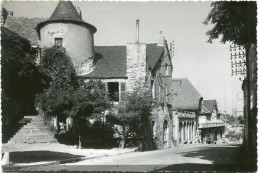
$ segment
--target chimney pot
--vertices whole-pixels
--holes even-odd
[[[160,31],[159,34],[158,38],[158,42],[157,45],[160,46],[164,46],[165,42],[165,37],[162,33],[162,31]]]
[[[136,22],[136,43],[139,43],[139,19],[137,19]]]

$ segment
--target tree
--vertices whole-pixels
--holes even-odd
[[[67,54],[65,50],[66,49],[52,47],[44,50],[43,55],[40,60],[40,69],[43,74],[47,76],[48,76],[49,80],[54,88],[61,90],[67,90],[70,88],[75,88],[79,87],[79,80],[76,74],[76,71],[73,64],[72,63],[70,58]]]
[[[67,55],[65,50],[53,47],[47,49],[43,52],[43,56],[40,62],[41,69],[44,74],[48,75],[50,81],[50,85],[46,89],[44,93],[38,96],[37,100],[40,105],[46,116],[56,116],[65,118],[69,117],[73,117],[73,127],[75,135],[78,135],[79,139],[79,148],[81,148],[81,135],[84,127],[86,127],[89,123],[88,121],[90,116],[94,113],[103,114],[105,110],[110,108],[110,103],[105,89],[105,85],[99,80],[90,80],[87,82],[80,78],[76,75],[76,71],[73,65],[69,56]]]
[[[108,119],[113,122],[116,126],[115,125],[115,130],[120,136],[122,140],[121,143],[121,147],[125,148],[127,143],[127,139],[133,138],[139,141],[141,145],[140,150],[150,150],[156,148],[152,137],[151,120],[151,113],[152,109],[155,104],[154,100],[152,99],[151,94],[148,87],[137,84],[133,91],[126,94],[125,99],[121,100],[115,109],[113,114],[110,114]]]
[[[1,54],[1,63],[2,67],[1,69],[2,91],[2,116],[3,142],[7,141],[12,134],[16,129],[17,122],[26,114],[31,114],[35,113],[34,100],[35,94],[39,93],[43,91],[43,86],[45,78],[40,72],[39,69],[35,63],[35,59],[36,55],[31,48],[28,40],[24,38],[4,27],[1,27],[1,47],[2,45]]]
[[[224,42],[230,41],[238,45],[244,46],[250,44],[256,44],[256,38],[257,10],[257,6],[255,1],[247,2],[237,2],[233,1],[233,2],[222,1],[220,2],[212,2],[211,6],[212,9],[203,24],[212,24],[213,28],[206,33],[209,37],[208,43],[211,43],[215,39],[220,38],[218,37],[222,35],[221,42],[226,43]]]
[[[251,98],[250,75],[250,66],[249,50],[252,44],[257,44],[256,37],[257,15],[257,6],[256,1],[246,2],[236,2],[234,1],[230,2],[223,1],[219,2],[214,2],[210,5],[213,7],[208,16],[204,22],[204,24],[214,24],[213,28],[207,32],[209,39],[208,41],[211,43],[213,39],[216,39],[220,36],[222,36],[221,42],[225,43],[227,41],[233,42],[234,44],[242,46],[245,48],[246,64],[246,74],[247,78],[245,78],[246,86],[246,90],[245,90],[247,97],[245,101],[248,107],[246,113],[248,120],[248,138],[245,142],[250,152],[252,153],[248,156],[252,158],[254,163],[256,163],[256,143],[255,132],[256,126],[255,122],[256,120],[256,116],[251,116],[250,102]]]

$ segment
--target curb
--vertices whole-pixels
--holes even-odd
[[[135,152],[135,150],[131,151],[122,153],[120,153],[113,155],[106,155],[90,157],[81,157],[66,159],[59,160],[47,162],[48,163],[38,163],[37,165],[37,161],[35,164],[31,165],[15,165],[3,166],[2,164],[2,169],[5,171],[10,171],[17,170],[21,168],[32,167],[45,166],[52,165],[56,165],[60,164],[69,163],[77,162],[85,160],[90,160],[92,159],[104,157],[111,156],[119,155],[129,153]]]

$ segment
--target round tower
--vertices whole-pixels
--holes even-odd
[[[94,61],[94,40],[93,36],[97,29],[93,25],[89,24],[82,20],[81,14],[78,13],[76,9],[70,1],[60,1],[57,6],[50,18],[47,20],[38,24],[36,28],[39,37],[40,43],[41,48],[52,47],[52,46],[61,47],[65,48],[73,63],[77,70],[80,75],[84,75],[90,73],[94,68],[93,59]]]

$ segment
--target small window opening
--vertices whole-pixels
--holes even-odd
[[[166,76],[169,76],[169,67],[167,63],[166,64]]]
[[[107,83],[108,87],[108,90],[109,96],[112,101],[114,101],[118,102],[119,100],[119,82],[109,82]]]
[[[64,45],[62,45],[63,43],[63,39],[61,38],[55,38],[55,47],[60,48]]]
[[[151,86],[152,94],[152,98],[155,98],[155,85],[153,80],[151,80]]]

